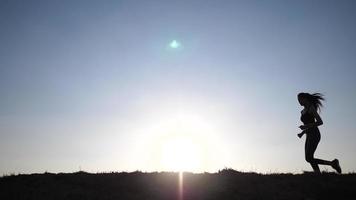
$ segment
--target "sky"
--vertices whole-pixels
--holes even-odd
[[[92,172],[127,171],[170,171],[183,170],[197,172],[215,172],[224,167],[242,171],[299,173],[312,170],[304,158],[304,138],[298,139],[301,106],[297,102],[296,95],[300,92],[322,92],[326,99],[320,114],[324,122],[320,129],[322,136],[315,157],[331,160],[338,157],[344,172],[356,172],[356,106],[356,2],[351,0],[295,1],[288,0],[272,1],[193,0],[172,1],[168,0],[86,1],[82,0],[40,1],[0,0],[0,174],[85,171]],[[329,167],[321,166],[321,170],[334,171]]]

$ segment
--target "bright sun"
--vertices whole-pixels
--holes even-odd
[[[204,156],[200,150],[201,146],[194,141],[193,139],[186,136],[175,136],[164,140],[161,149],[161,164],[165,169],[169,169],[173,171],[186,171],[197,170],[201,165],[201,161],[200,159]]]

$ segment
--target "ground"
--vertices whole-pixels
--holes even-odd
[[[218,200],[227,199],[251,200],[268,199],[279,200],[286,199],[290,200],[347,199],[356,199],[356,174],[343,174],[325,173],[321,175],[315,175],[310,173],[298,174],[268,174],[246,173],[239,172],[231,169],[225,169],[215,173],[183,173],[183,185],[179,181],[179,173],[169,172],[156,172],[146,173],[137,171],[128,173],[127,172],[99,173],[94,174],[85,172],[52,174],[52,173],[4,176],[0,178],[0,199],[9,200],[25,199],[28,200],[62,200],[66,199],[105,200],[117,199],[130,200],[187,200],[214,199]]]

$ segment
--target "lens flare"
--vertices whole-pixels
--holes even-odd
[[[170,46],[171,48],[176,49],[180,47],[181,45],[177,40],[173,40],[172,42],[171,40]]]
[[[178,193],[178,198],[179,200],[183,200],[183,173],[181,170],[179,173],[179,181],[178,179],[179,183],[177,184],[179,184]]]

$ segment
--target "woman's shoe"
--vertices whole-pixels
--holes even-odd
[[[342,172],[339,162],[339,160],[338,159],[334,159],[332,162],[332,165],[331,165],[333,169],[334,169],[339,173],[341,174]]]

